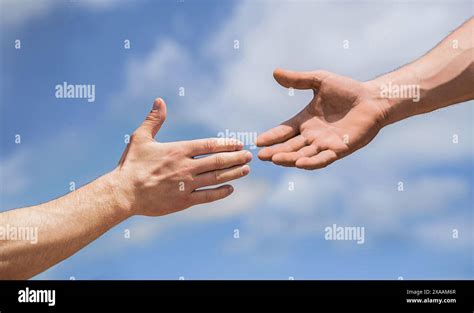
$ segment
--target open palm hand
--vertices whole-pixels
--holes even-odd
[[[258,154],[260,159],[284,166],[291,166],[309,170],[322,168],[368,144],[376,135],[381,128],[386,104],[386,100],[379,98],[376,88],[371,85],[325,71],[303,72],[293,72],[281,70],[275,70],[274,75],[275,79],[284,87],[292,87],[296,89],[312,89],[314,93],[314,98],[305,108],[292,118],[278,126],[263,133],[257,139],[257,145],[265,147]]]

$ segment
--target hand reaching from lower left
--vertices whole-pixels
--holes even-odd
[[[166,107],[163,100],[157,98],[151,111],[144,122],[134,133],[116,169],[78,189],[54,200],[34,206],[16,209],[0,213],[0,226],[23,227],[38,230],[35,244],[25,241],[0,240],[0,279],[27,279],[41,272],[75,253],[113,227],[133,215],[159,216],[179,211],[194,205],[218,200],[229,196],[233,190],[230,185],[207,189],[202,188],[227,182],[247,175],[250,169],[246,163],[250,161],[252,155],[247,151],[242,151],[242,144],[237,141],[219,138],[167,143],[159,143],[153,139],[166,118]],[[203,155],[209,156],[196,158]]]
[[[131,214],[158,216],[176,212],[197,204],[215,201],[229,196],[233,190],[232,186],[226,185],[215,188],[201,190],[201,188],[224,183],[247,175],[251,169],[246,164],[251,160],[252,154],[248,151],[243,151],[241,143],[233,139],[215,138],[166,143],[156,142],[154,138],[166,118],[166,106],[163,100],[157,99],[154,103],[153,108],[144,122],[133,134],[129,145],[123,155],[118,166],[112,173],[118,184],[117,189],[121,191],[121,198],[125,200],[123,207],[129,209]],[[195,157],[210,154],[205,157]]]

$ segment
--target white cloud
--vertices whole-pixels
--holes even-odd
[[[375,167],[385,163],[385,170],[394,172],[415,167],[422,168],[443,164],[450,165],[473,157],[473,142],[472,121],[474,100],[469,102],[443,109],[420,116],[414,117],[390,126],[381,131],[377,139],[364,149],[365,156],[370,154]],[[455,135],[458,143],[453,142]]]
[[[49,0],[3,0],[0,5],[2,9],[2,19],[5,24],[11,26],[17,26],[23,24],[47,14],[53,9],[55,5],[55,1]]]
[[[192,73],[191,58],[189,52],[183,47],[174,41],[165,39],[158,41],[150,52],[144,58],[143,56],[131,58],[126,65],[125,74],[126,80],[125,87],[115,96],[111,99],[109,108],[112,115],[121,118],[141,115],[148,110],[153,99],[157,97],[163,97],[168,103],[169,108],[174,104],[167,101],[167,95],[177,95],[181,86],[186,86],[186,80],[190,80],[194,78]],[[172,119],[177,117],[170,114],[168,119]],[[133,110],[129,105],[133,103]]]
[[[439,220],[421,225],[416,230],[416,235],[424,244],[435,249],[474,249],[473,238],[473,229],[469,222],[461,216],[454,214],[454,216],[447,219]]]
[[[94,155],[88,150],[97,143],[89,136],[83,136],[77,128],[70,127],[58,132],[47,140],[34,143],[20,143],[8,157],[3,157],[0,163],[0,197],[2,204],[0,211],[32,204],[36,202],[43,202],[51,200],[38,195],[44,186],[66,177],[65,188],[70,181],[75,181],[78,188],[80,183],[84,183],[102,173],[101,170],[86,168],[78,168],[74,165],[83,163],[86,158]],[[68,189],[52,191],[56,195]]]
[[[451,246],[455,248],[461,248],[469,243],[468,222],[457,219],[450,218],[450,223],[445,222],[447,216],[462,216],[461,208],[454,208],[453,203],[464,203],[470,199],[470,186],[467,180],[457,177],[422,176],[405,182],[404,191],[398,191],[396,181],[381,186],[381,181],[367,179],[360,170],[358,176],[353,172],[348,177],[341,169],[329,173],[325,172],[317,173],[299,172],[284,175],[275,186],[271,195],[255,210],[249,212],[244,221],[245,226],[240,232],[246,235],[238,242],[230,242],[231,250],[244,251],[253,251],[270,239],[274,241],[292,241],[302,237],[312,237],[316,241],[324,240],[324,227],[334,224],[345,226],[360,226],[366,228],[366,241],[370,244],[377,244],[388,235],[404,240],[408,240],[424,245],[437,230],[458,228],[464,237]],[[450,240],[446,239],[438,244],[438,248],[448,247]],[[290,184],[295,187],[290,191]],[[439,236],[435,235],[432,240]]]
[[[184,54],[185,50],[172,40],[158,42],[152,52],[144,58],[132,59],[127,68],[127,88],[125,91],[126,94],[134,98],[141,97],[146,97],[146,93],[162,88],[170,87],[171,82],[170,80],[177,76],[183,76],[186,65],[189,63],[188,56]]]
[[[423,226],[423,219],[436,219],[436,217],[443,218],[443,214],[450,210],[454,210],[451,203],[456,203],[456,201],[469,199],[469,182],[461,178],[455,177],[443,177],[429,176],[427,177],[421,177],[404,182],[404,191],[399,191],[397,183],[383,186],[367,183],[351,191],[351,200],[348,204],[349,209],[345,213],[352,219],[354,224],[367,224],[374,230],[381,232],[394,230],[399,231],[404,230],[411,219],[420,222]]]
[[[19,152],[14,153],[0,162],[0,193],[2,197],[17,194],[23,191],[27,187],[30,182],[28,178],[29,177],[27,169],[29,159],[29,155],[28,151],[24,150],[20,150]]]
[[[81,8],[98,11],[111,8],[116,6],[119,4],[123,4],[126,2],[118,0],[74,0],[70,1],[48,0],[0,0],[1,14],[1,20],[6,26],[13,27],[21,26],[35,20],[46,16],[61,5],[76,5]]]

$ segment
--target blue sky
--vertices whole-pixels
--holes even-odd
[[[1,1],[1,91],[0,210],[37,204],[65,194],[71,181],[80,186],[113,169],[124,147],[124,135],[129,134],[141,123],[155,97],[162,96],[168,103],[168,118],[157,139],[164,142],[216,136],[225,130],[258,133],[281,122],[300,110],[311,99],[311,92],[299,91],[292,97],[272,80],[272,70],[277,67],[304,70],[324,69],[362,80],[370,79],[407,63],[426,52],[471,15],[471,1],[413,2],[241,1],[64,1],[43,0],[39,1]],[[384,129],[369,146],[323,170],[310,172],[278,167],[253,159],[251,175],[236,184],[236,192],[229,199],[206,206],[199,206],[171,216],[156,218],[135,217],[121,224],[74,256],[36,277],[43,279],[177,279],[280,279],[396,279],[473,278],[473,106],[471,102],[410,119]],[[333,224],[365,227],[365,243],[324,241],[324,228]],[[65,82],[77,84],[96,84],[96,100],[55,98],[55,85]],[[124,49],[124,40],[130,40],[132,49]],[[185,87],[185,97],[178,96],[179,87]],[[404,182],[404,192],[397,191],[398,182]],[[15,144],[15,134],[21,134],[21,144]],[[21,39],[21,49],[15,49],[14,42]],[[459,230],[459,238],[452,238],[453,229]],[[124,238],[124,230],[130,230],[131,238]],[[349,49],[343,49],[344,39],[349,41]],[[237,228],[241,238],[232,237]],[[239,49],[234,49],[235,40],[239,40]],[[453,144],[454,134],[460,139]],[[296,188],[288,190],[291,182]]]

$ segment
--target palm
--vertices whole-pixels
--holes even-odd
[[[260,150],[259,157],[264,160],[270,160],[278,165],[298,167],[308,169],[322,168],[362,147],[372,140],[380,129],[381,109],[380,104],[373,98],[371,93],[364,84],[351,79],[326,72],[321,72],[297,74],[277,71],[274,76],[283,86],[290,87],[294,84],[295,88],[315,90],[315,97],[301,112],[281,125],[260,135],[257,142],[259,146],[270,146]],[[319,75],[320,79],[315,79],[313,75]]]

